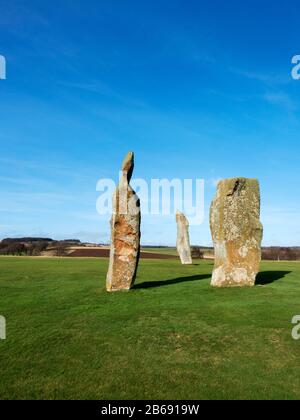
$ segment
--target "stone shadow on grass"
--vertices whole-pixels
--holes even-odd
[[[135,289],[146,289],[150,288],[161,287],[170,285],[174,285],[180,283],[196,281],[200,280],[209,279],[211,278],[211,274],[205,274],[203,275],[197,275],[185,277],[181,277],[173,279],[166,280],[160,281],[145,282],[138,284],[137,284],[132,288]]]
[[[282,279],[292,272],[290,271],[267,271],[263,272],[260,272],[257,276],[256,282],[255,285],[265,285],[270,284]]]

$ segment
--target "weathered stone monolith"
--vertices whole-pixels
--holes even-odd
[[[192,264],[191,250],[190,246],[189,231],[189,225],[188,221],[186,217],[183,213],[179,212],[178,211],[176,215],[177,229],[177,250],[181,260],[181,263],[185,265]]]
[[[122,167],[122,174],[119,185],[116,190],[113,197],[113,213],[111,221],[111,242],[110,259],[106,285],[107,291],[111,292],[124,290],[128,290],[134,285],[138,264],[140,252],[140,225],[141,221],[140,202],[138,197],[129,184],[131,179],[134,167],[134,155],[131,151],[124,159]]]
[[[210,222],[215,251],[215,265],[211,285],[217,287],[248,286],[254,286],[261,259],[261,244],[263,232],[263,228],[260,222],[260,192],[259,183],[257,179],[236,178],[219,181],[216,196],[212,203],[210,215]]]

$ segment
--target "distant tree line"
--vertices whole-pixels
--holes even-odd
[[[22,241],[13,239],[14,240],[7,239],[0,242],[0,255],[7,255],[20,256],[24,255],[31,256],[39,256],[44,251],[48,248],[49,242],[44,240],[31,242],[24,242],[22,237]]]
[[[262,250],[262,259],[266,260],[281,261],[293,261],[300,260],[300,248],[294,247],[264,247]]]
[[[0,255],[17,256],[41,256],[46,251],[50,251],[51,255],[60,256],[58,257],[67,255],[67,250],[70,246],[74,245],[78,245],[82,242],[72,239],[68,240],[56,241],[52,239],[48,238],[36,238],[26,237],[24,238],[9,238],[5,239],[0,242]]]
[[[23,237],[19,238],[7,238],[3,239],[1,243],[28,243],[41,242],[45,242],[49,243],[53,241],[54,240],[50,238],[28,237]]]
[[[200,247],[196,246],[192,246],[191,249],[191,255],[193,259],[203,259],[204,257],[204,253],[201,249]]]
[[[262,260],[283,261],[295,261],[300,260],[300,247],[262,247]],[[207,255],[211,254],[212,257],[214,253],[214,249],[210,247],[192,247],[192,254],[193,258],[203,258],[203,254]],[[200,255],[197,253],[200,252]]]

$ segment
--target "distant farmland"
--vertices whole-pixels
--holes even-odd
[[[84,243],[76,239],[70,239],[58,241],[48,238],[42,238],[26,237],[24,238],[7,238],[0,241],[0,255],[27,256],[60,257],[96,257],[105,258],[109,256],[109,245],[100,244]],[[273,261],[296,261],[300,260],[300,247],[262,247],[262,259]],[[151,246],[143,246],[141,250],[141,259],[171,259],[178,258],[176,247],[158,246],[153,245]],[[192,253],[193,259],[214,259],[214,249],[211,247],[197,246],[192,246]]]
[[[70,257],[98,257],[105,258],[109,257],[110,252],[109,248],[90,248],[86,247],[88,248],[79,248],[74,250],[67,255]],[[146,259],[177,259],[177,256],[163,253],[156,252],[156,253],[152,252],[142,251],[141,254],[141,258]]]

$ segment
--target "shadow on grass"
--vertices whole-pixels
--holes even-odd
[[[136,284],[133,289],[146,289],[150,288],[161,287],[170,285],[174,285],[180,283],[195,281],[207,279],[211,278],[211,275],[208,274],[204,275],[197,275],[185,277],[181,277],[173,279],[166,280],[160,281],[145,282],[140,284]]]
[[[266,271],[258,274],[256,281],[256,285],[265,285],[273,283],[279,280],[280,280],[292,272],[290,271]]]

